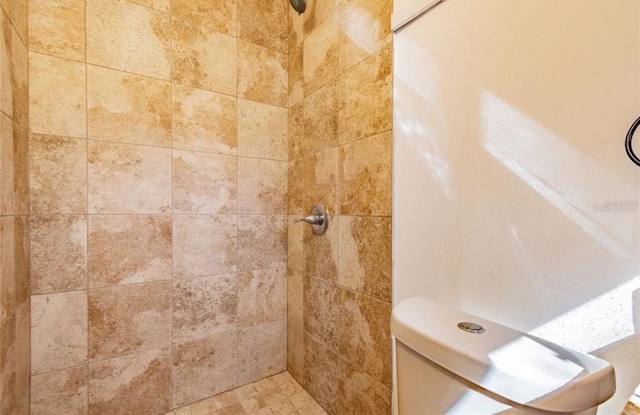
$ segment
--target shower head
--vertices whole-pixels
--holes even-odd
[[[299,14],[303,13],[306,9],[306,0],[289,0],[291,4],[295,11],[299,12],[297,13]]]

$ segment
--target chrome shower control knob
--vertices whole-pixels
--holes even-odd
[[[295,222],[305,222],[312,225],[313,233],[319,236],[323,235],[326,231],[329,225],[329,213],[325,208],[323,204],[318,203],[313,207],[312,214],[303,218],[296,219]]]
[[[309,224],[316,225],[322,225],[324,222],[324,217],[321,215],[311,215],[306,217],[298,219],[295,220],[296,223],[301,222],[305,222]]]

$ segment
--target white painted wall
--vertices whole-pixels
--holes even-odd
[[[624,137],[629,126],[640,114],[640,2],[636,0],[595,1],[573,0],[446,0],[413,23],[396,33],[394,71],[394,188],[393,231],[394,251],[393,304],[415,295],[442,301],[455,307],[612,361],[617,371],[618,391],[614,399],[602,407],[599,413],[618,413],[640,380],[639,301],[639,274],[639,168],[631,163],[624,152]],[[394,11],[408,7],[410,0],[396,0]],[[640,131],[636,147],[640,154]]]

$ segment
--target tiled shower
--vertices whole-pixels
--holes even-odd
[[[390,401],[390,362],[389,335],[391,252],[391,66],[390,1],[341,0],[312,1],[302,16],[293,11],[286,0],[2,0],[0,56],[1,245],[0,414],[159,414],[257,380],[288,370],[330,414],[388,414]],[[325,202],[333,217],[328,233],[319,238],[293,219],[309,213],[314,203]]]

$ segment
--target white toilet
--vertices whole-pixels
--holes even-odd
[[[462,415],[501,414],[595,414],[599,405],[611,397],[615,390],[615,377],[613,367],[606,361],[562,347],[544,340],[465,313],[426,299],[414,297],[399,304],[393,309],[391,323],[394,364],[394,415],[426,415],[455,414]]]

